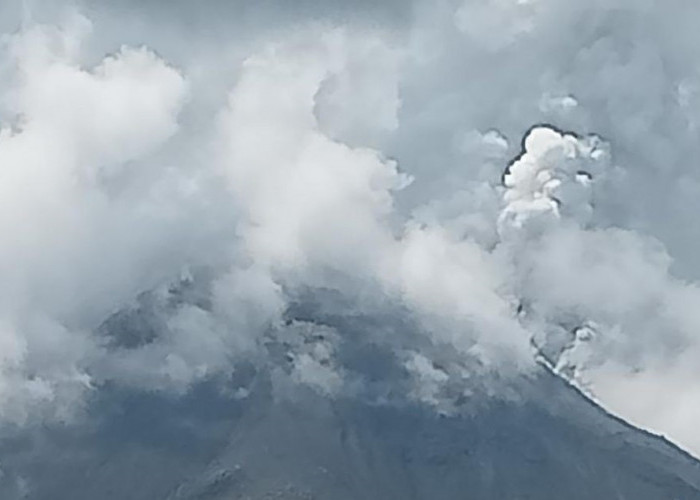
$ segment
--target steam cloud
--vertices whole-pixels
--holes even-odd
[[[337,355],[348,340],[334,326],[290,315],[305,300],[336,308],[329,297],[340,297],[342,315],[393,318],[367,341],[389,346],[407,375],[408,397],[444,412],[456,411],[456,399],[500,392],[497,380],[529,375],[541,362],[625,419],[664,434],[699,455],[700,390],[696,385],[700,355],[700,272],[693,249],[700,236],[697,168],[700,71],[695,55],[694,6],[625,0],[587,2],[482,0],[417,2],[408,7],[403,2],[357,8],[351,15],[341,4],[301,13],[275,9],[211,2],[198,8],[209,30],[193,28],[190,40],[182,40],[182,19],[155,15],[168,7],[100,2],[72,5],[14,4],[0,8],[4,32],[0,57],[0,342],[0,417],[3,426],[75,418],[104,383],[181,393],[199,381],[226,377],[246,363],[274,364],[281,384],[308,386],[327,395],[362,392],[365,381]],[[274,345],[285,346],[281,360],[275,356]]]

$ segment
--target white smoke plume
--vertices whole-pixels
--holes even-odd
[[[282,387],[307,386],[330,397],[361,393],[364,379],[340,360],[345,345],[354,341],[332,326],[291,315],[309,296],[327,306],[335,296],[345,317],[390,317],[389,326],[366,332],[372,342],[391,349],[402,371],[407,396],[444,412],[456,411],[455,400],[501,390],[492,378],[531,376],[540,361],[622,417],[667,436],[698,455],[700,444],[694,424],[700,416],[700,391],[694,389],[700,357],[696,247],[700,235],[697,158],[700,68],[695,56],[697,7],[624,0],[585,3],[553,0],[416,2],[348,7],[341,3],[294,11],[281,1],[271,10],[235,2],[209,2],[197,7],[134,2],[19,2],[0,6],[0,234],[0,426],[74,419],[105,384],[182,394],[199,381],[227,377],[244,363],[272,364]]]
[[[502,237],[507,238],[509,229],[522,230],[533,224],[539,218],[572,219],[582,225],[588,224],[593,210],[592,201],[592,186],[594,178],[600,174],[605,151],[598,146],[599,138],[593,137],[581,140],[571,134],[562,134],[549,127],[535,127],[526,134],[523,143],[523,154],[510,164],[503,176],[503,184],[506,189],[504,200],[506,205],[501,214],[499,223]]]

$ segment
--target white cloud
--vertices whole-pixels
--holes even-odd
[[[359,315],[391,303],[419,324],[420,338],[395,333],[390,343],[413,376],[415,398],[441,407],[455,385],[468,384],[467,365],[437,363],[431,356],[447,351],[461,359],[478,359],[486,369],[515,375],[533,369],[530,336],[561,371],[573,377],[606,406],[699,452],[693,426],[700,400],[692,387],[698,355],[697,320],[698,176],[693,159],[699,156],[695,6],[680,10],[648,1],[444,1],[385,7],[411,13],[391,24],[373,7],[344,22],[340,3],[308,20],[282,8],[266,23],[252,5],[223,29],[182,31],[187,20],[171,15],[141,15],[166,7],[92,2],[91,21],[60,8],[36,5],[46,24],[6,28],[0,56],[0,366],[0,417],[15,421],[68,415],[82,404],[84,394],[108,380],[132,387],[181,391],[200,380],[231,372],[241,358],[258,359],[269,335],[295,335],[283,320],[289,301],[305,292],[342,294]],[[341,342],[297,348],[289,379],[332,395],[343,389],[345,372],[336,357]],[[101,335],[99,325],[116,312],[143,310],[154,317],[153,338],[129,340],[128,324]],[[196,9],[216,27],[225,8],[215,2]]]
[[[89,24],[84,18],[75,18],[63,29],[38,26],[10,38],[5,55],[14,64],[16,76],[9,107],[17,118],[13,128],[4,127],[0,133],[0,232],[5,235],[0,257],[3,333],[4,343],[13,346],[1,369],[8,379],[2,383],[5,402],[2,406],[2,415],[17,421],[42,412],[32,405],[45,401],[62,408],[64,396],[71,399],[89,386],[90,377],[86,371],[87,360],[100,348],[88,331],[101,319],[137,292],[172,273],[172,259],[163,253],[178,234],[167,231],[168,218],[159,219],[160,228],[148,223],[155,199],[128,199],[110,196],[104,184],[110,176],[129,175],[128,168],[137,168],[135,162],[157,148],[177,131],[177,115],[186,98],[186,84],[182,75],[147,50],[124,48],[92,69],[84,69],[73,60]]]

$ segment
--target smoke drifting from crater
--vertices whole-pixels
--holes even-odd
[[[182,394],[200,380],[220,379],[222,386],[243,365],[265,366],[279,375],[280,391],[303,385],[326,395],[361,394],[369,378],[343,354],[358,342],[390,351],[398,368],[387,371],[383,384],[400,386],[407,397],[443,412],[458,411],[455,400],[500,392],[502,380],[531,375],[541,361],[615,412],[700,454],[694,423],[700,415],[700,392],[693,389],[700,357],[696,246],[700,237],[697,128],[700,84],[692,6],[684,3],[519,1],[415,2],[358,3],[309,2],[292,10],[286,3],[204,2],[195,9],[184,2],[13,3],[0,7],[3,33],[0,60],[0,414],[4,426],[55,420],[74,421],[105,384]],[[382,327],[351,337],[319,317],[299,317],[309,302],[349,321],[370,317]]]

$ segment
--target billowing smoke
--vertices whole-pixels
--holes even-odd
[[[508,166],[503,176],[503,184],[506,189],[504,200],[506,205],[501,214],[500,223],[501,236],[507,239],[509,231],[525,231],[532,230],[528,226],[536,225],[538,219],[571,219],[583,226],[590,221],[593,209],[592,200],[592,185],[594,177],[600,174],[600,164],[605,152],[597,146],[599,141],[595,136],[582,141],[571,134],[562,134],[549,127],[543,126],[534,128],[528,132],[523,141],[523,153]]]
[[[697,214],[700,178],[696,168],[700,70],[695,55],[694,7],[675,8],[650,2],[468,1],[417,2],[353,8],[331,3],[291,10],[281,1],[274,8],[213,1],[195,9],[177,1],[180,17],[158,2],[87,2],[83,5],[24,3],[0,7],[4,19],[0,63],[0,388],[0,425],[30,425],[49,420],[79,421],[82,411],[105,385],[182,394],[202,380],[216,380],[230,397],[245,398],[247,389],[231,381],[247,369],[269,370],[279,395],[304,387],[331,397],[349,395],[391,402],[396,394],[444,413],[456,412],[469,398],[506,397],[505,381],[549,368],[625,419],[666,435],[700,454],[694,423],[700,415],[700,391],[694,388],[700,357],[696,245],[700,232]],[[367,374],[367,352],[386,358],[382,373]]]

